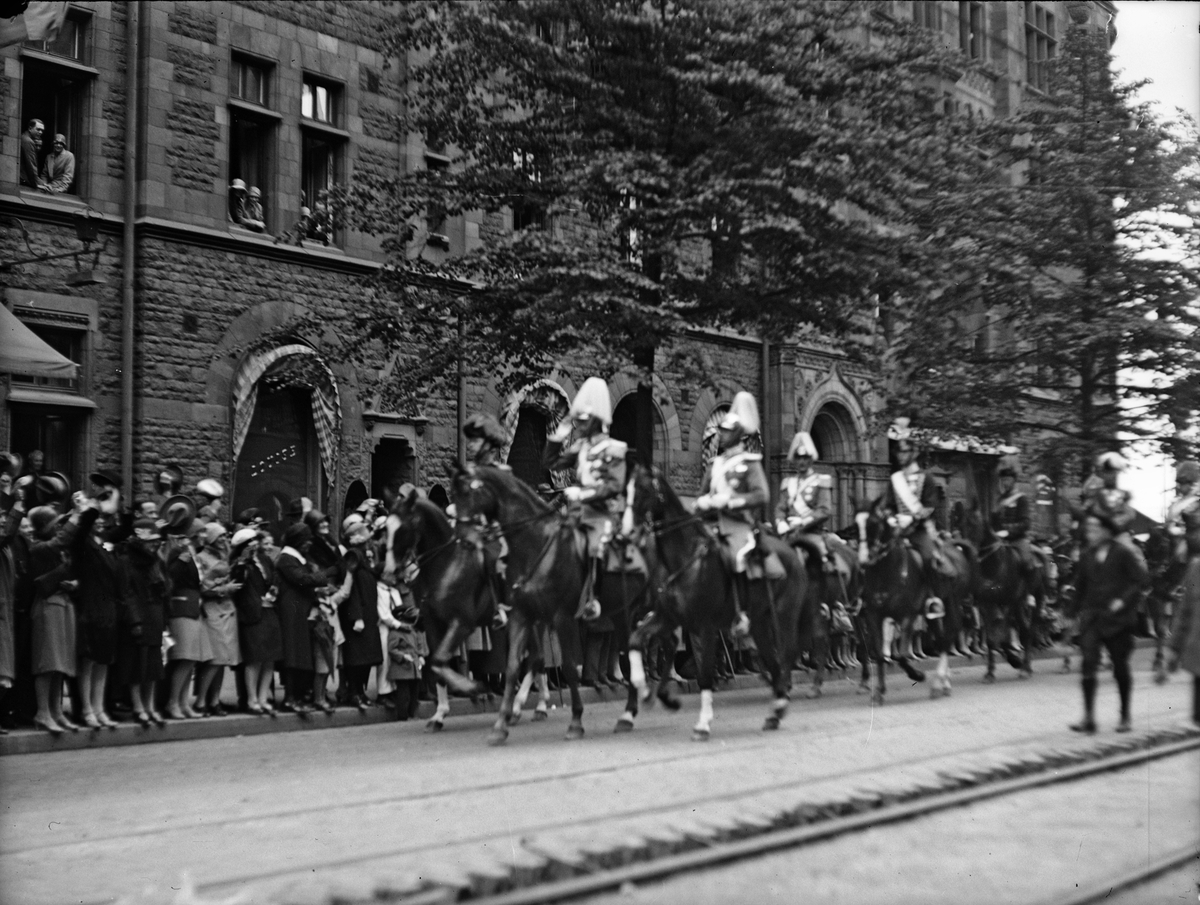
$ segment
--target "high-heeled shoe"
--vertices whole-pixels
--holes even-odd
[[[185,718],[190,719],[197,719],[207,715],[202,712],[198,712],[189,705],[185,705],[182,709]]]
[[[101,728],[101,724],[98,718],[94,712],[89,711],[82,714],[82,718],[83,724],[90,729],[94,730],[98,730]]]
[[[61,735],[64,731],[63,727],[53,720],[44,720],[35,716],[33,722],[35,727],[42,729],[55,736]]]
[[[166,718],[172,720],[185,720],[189,717],[178,707],[171,706],[167,708]]]
[[[145,728],[149,728],[151,721],[150,715],[144,711],[139,711],[135,713],[135,719],[138,724]]]
[[[165,726],[166,720],[161,714],[156,711],[149,711],[149,718],[156,726]]]
[[[66,730],[73,732],[79,732],[81,727],[73,722],[71,719],[64,715],[58,715],[55,719],[59,726]]]
[[[272,718],[277,718],[277,710],[271,703],[263,703],[262,705],[263,712],[268,716]]]
[[[256,715],[261,716],[265,715],[266,712],[260,704],[255,703],[253,704],[248,704],[246,708],[247,712]]]
[[[104,712],[98,712],[96,717],[102,727],[110,729],[116,729],[120,726],[116,721],[112,720],[108,714]]]

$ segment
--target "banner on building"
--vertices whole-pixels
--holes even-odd
[[[68,3],[45,0],[29,0],[28,4],[8,2],[0,4],[0,9],[7,13],[12,8],[18,11],[16,15],[4,15],[0,12],[0,47],[21,44],[27,41],[54,41],[66,18]]]

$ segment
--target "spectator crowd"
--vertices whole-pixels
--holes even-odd
[[[117,727],[114,715],[123,715],[145,726],[226,713],[222,692],[229,670],[236,674],[238,708],[253,714],[332,712],[339,704],[363,709],[384,702],[402,719],[415,715],[426,649],[412,597],[402,579],[383,580],[386,516],[382,502],[369,499],[345,517],[336,534],[329,518],[306,499],[295,500],[275,532],[255,508],[224,518],[224,487],[209,477],[184,494],[182,471],[170,465],[154,479],[155,495],[126,504],[119,476],[105,470],[89,474],[87,490],[73,491],[64,475],[42,471],[43,457],[35,451],[27,457],[0,453],[0,722],[1,730],[31,724],[51,734]]]

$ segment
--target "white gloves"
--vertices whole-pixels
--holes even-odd
[[[570,502],[579,502],[582,498],[583,488],[576,486],[569,486],[564,489],[563,494],[564,498]]]
[[[564,443],[571,434],[573,425],[569,419],[564,418],[560,423],[551,436],[550,439],[555,442]]]

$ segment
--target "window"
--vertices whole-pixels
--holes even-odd
[[[940,0],[913,0],[913,21],[919,26],[937,32],[942,31],[942,14]]]
[[[234,58],[231,76],[231,92],[234,97],[264,107],[268,107],[268,86],[269,68],[253,60]]]
[[[88,52],[87,35],[89,20],[88,14],[78,10],[70,10],[56,36],[51,40],[26,41],[25,46],[45,53],[70,59],[86,65]]]
[[[48,345],[63,356],[80,365],[82,373],[84,341],[85,334],[82,330],[25,322],[26,326]],[[80,389],[80,378],[59,378],[37,377],[13,374],[12,383],[51,388],[60,392],[78,393]]]
[[[327,204],[327,192],[340,182],[344,148],[349,135],[341,130],[342,114],[342,86],[305,75],[302,86],[301,111],[302,120],[301,191],[302,214],[305,219],[305,237],[328,244],[335,239],[335,231]]]
[[[985,5],[981,2],[959,2],[959,24],[960,46],[963,53],[972,59],[983,60],[985,55],[984,39],[985,17]]]
[[[542,173],[534,152],[526,151],[513,151],[513,168],[527,178],[528,186],[524,193],[512,195],[511,203],[513,218],[513,230],[518,231],[526,229],[545,229],[545,207],[537,197],[538,187],[542,181]]]
[[[281,115],[270,109],[272,67],[269,62],[236,54],[231,62],[229,115],[229,218],[233,223],[254,232],[269,232],[273,199],[266,197],[273,170],[275,133]]]
[[[1025,26],[1027,69],[1027,82],[1033,87],[1041,91],[1047,91],[1049,84],[1049,63],[1056,58],[1057,49],[1056,26],[1054,15],[1039,3],[1025,2]]]

